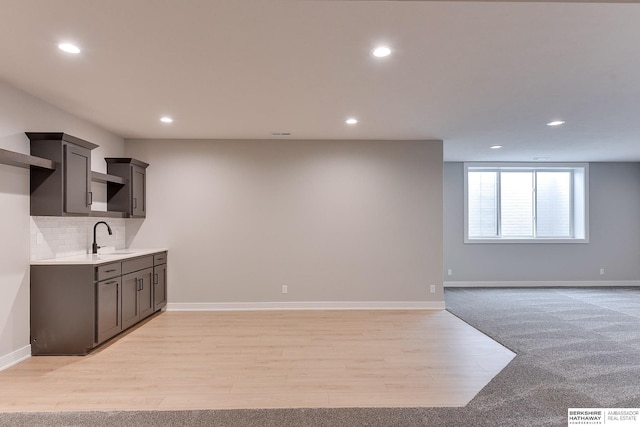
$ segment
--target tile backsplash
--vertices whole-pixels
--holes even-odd
[[[31,261],[90,253],[93,240],[93,228],[97,221],[106,221],[112,229],[113,234],[109,235],[107,229],[104,225],[99,225],[97,229],[97,242],[104,250],[115,249],[124,249],[126,244],[126,220],[122,218],[70,217],[52,217],[32,216],[30,224],[31,254]]]

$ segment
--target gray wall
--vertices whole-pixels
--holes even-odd
[[[426,301],[442,302],[442,141],[306,141],[286,140],[232,141],[210,140],[126,140],[127,155],[148,161],[148,215],[145,221],[131,222],[127,233],[134,247],[169,246],[169,303],[309,302]],[[428,294],[428,285],[436,285],[436,293]],[[288,285],[289,294],[281,294],[281,285]]]
[[[444,282],[466,281],[471,282],[498,281],[538,281],[543,282],[566,281],[640,281],[640,163],[590,163],[589,216],[590,244],[463,244],[463,163],[444,163]],[[453,276],[447,276],[447,269],[453,269]],[[605,275],[600,275],[600,268],[605,268]]]
[[[29,301],[30,229],[29,170],[0,164],[0,234],[2,241],[0,248],[0,368],[29,353]],[[30,150],[25,131],[62,131],[101,145],[93,152],[92,169],[105,172],[106,168],[103,158],[107,156],[121,156],[124,152],[124,140],[93,125],[68,114],[1,81],[0,82],[0,148],[28,154]]]

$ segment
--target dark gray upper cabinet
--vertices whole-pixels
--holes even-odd
[[[99,146],[64,133],[53,133],[27,132],[30,142],[31,155],[50,160],[56,164],[55,170],[50,170],[39,168],[31,168],[31,216],[88,216],[91,212],[92,195],[91,190],[91,150]]]
[[[131,158],[105,158],[108,174],[124,178],[126,181],[124,185],[107,182],[107,201],[108,211],[116,211],[125,212],[129,217],[142,218],[146,216],[146,169],[149,165],[141,161]]]
[[[90,213],[92,200],[91,185],[91,151],[83,147],[77,146],[73,144],[65,144],[65,160],[64,164],[65,178],[65,212],[73,214],[86,214]]]

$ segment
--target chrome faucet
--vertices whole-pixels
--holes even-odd
[[[103,224],[107,227],[109,235],[112,235],[112,231],[109,225],[104,221],[99,221],[94,225],[93,232],[93,236],[92,253],[97,255],[98,249],[101,247],[97,245],[96,238],[96,229],[99,224]]]

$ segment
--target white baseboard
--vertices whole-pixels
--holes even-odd
[[[4,356],[0,357],[0,371],[8,368],[30,357],[31,357],[31,349],[30,344],[26,346],[21,348],[15,351]]]
[[[611,287],[634,286],[640,286],[640,281],[636,280],[626,280],[622,281],[458,281],[444,282],[444,287],[530,287]]]
[[[445,310],[445,305],[444,301],[366,301],[362,302],[354,301],[346,301],[344,302],[334,301],[328,302],[253,302],[231,303],[167,303],[167,311],[249,311],[272,310]]]

